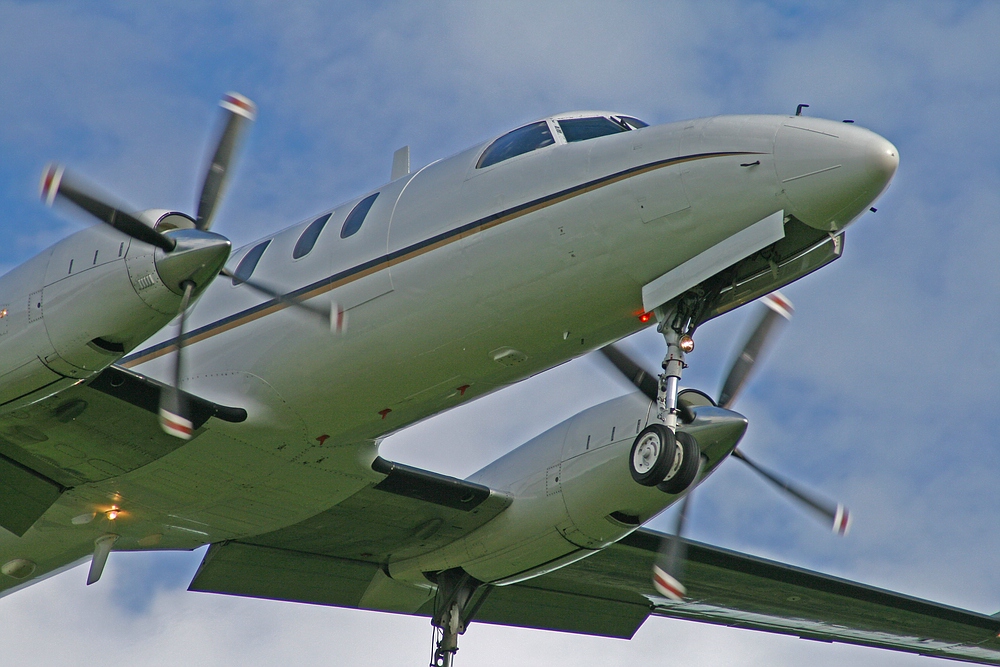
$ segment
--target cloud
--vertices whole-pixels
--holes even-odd
[[[691,526],[694,538],[989,612],[1000,609],[1000,586],[995,577],[997,484],[998,281],[998,134],[993,130],[997,105],[1000,9],[994,2],[894,2],[821,8],[786,2],[678,2],[627,3],[376,3],[336,6],[326,3],[126,3],[0,2],[0,223],[5,234],[0,263],[11,267],[84,222],[39,208],[34,185],[45,161],[59,159],[137,206],[191,210],[217,116],[213,101],[226,89],[242,90],[262,107],[216,229],[240,243],[300,220],[384,182],[393,150],[410,143],[418,167],[542,115],[575,108],[619,108],[657,122],[718,113],[789,113],[802,101],[813,115],[854,119],[894,140],[903,156],[899,175],[878,208],[849,231],[844,259],[787,289],[799,312],[737,408],[752,418],[744,448],[756,458],[831,497],[846,500],[857,516],[852,537],[839,541],[739,466],[729,462],[697,492]],[[123,659],[131,664],[215,664],[221,661],[378,664],[425,659],[430,627],[420,619],[186,593],[182,590],[199,557],[114,554],[105,581],[86,589],[79,569],[5,598],[2,637],[10,665]],[[474,625],[463,641],[460,665],[493,662],[499,654],[525,664],[631,662],[670,655],[683,663],[924,664],[917,658],[666,621],[651,621],[631,643]],[[584,358],[404,431],[384,443],[387,457],[462,476],[577,411],[625,391],[600,363]],[[735,312],[703,327],[684,382],[715,393],[748,317]],[[627,342],[653,369],[659,364],[663,342],[648,330]]]

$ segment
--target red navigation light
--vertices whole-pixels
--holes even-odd
[[[643,312],[643,313],[639,315],[640,322],[645,323],[649,321],[651,319],[652,313],[647,312]]]

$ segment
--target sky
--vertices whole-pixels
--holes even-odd
[[[737,406],[751,421],[742,449],[764,464],[851,508],[855,518],[849,537],[837,538],[737,463],[728,462],[698,489],[689,521],[691,538],[989,614],[1000,610],[1000,535],[995,512],[1000,505],[1000,348],[1000,263],[1000,131],[1000,2],[931,1],[814,3],[785,1],[529,2],[86,2],[0,2],[0,273],[88,223],[39,204],[36,184],[47,161],[61,161],[136,207],[192,211],[222,93],[236,89],[261,108],[214,229],[241,245],[381,185],[389,176],[393,150],[409,144],[414,169],[541,116],[577,109],[614,109],[656,123],[727,113],[791,113],[803,102],[809,115],[853,120],[896,143],[902,162],[889,192],[848,231],[843,259],[785,289],[798,312]],[[427,664],[432,633],[426,619],[185,592],[200,553],[112,554],[103,580],[86,588],[86,568],[74,569],[0,600],[0,645],[5,664],[253,665]],[[944,665],[933,659],[651,618],[630,642],[474,624],[462,639],[457,665],[522,664],[817,665]],[[583,358],[403,431],[383,443],[383,456],[462,477],[572,414],[628,390],[599,360]],[[700,328],[683,383],[715,394],[753,313],[742,308]],[[649,329],[624,342],[651,369],[664,353],[660,337]],[[651,524],[665,531],[672,524],[668,513]]]

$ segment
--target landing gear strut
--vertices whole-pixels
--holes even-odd
[[[659,325],[658,329],[663,336],[667,345],[667,352],[662,364],[663,372],[660,376],[657,397],[658,410],[657,418],[672,431],[676,431],[678,420],[678,410],[677,397],[679,384],[683,370],[687,365],[685,361],[685,354],[694,350],[694,341],[688,333],[681,334],[671,325],[670,319],[666,319]]]
[[[455,654],[458,650],[458,636],[463,634],[470,620],[484,600],[490,589],[460,568],[440,572],[437,576],[437,591],[432,625],[434,629],[434,648],[430,667],[452,667]],[[483,587],[482,593],[475,604],[470,605],[475,594]]]
[[[635,482],[647,486],[656,486],[662,491],[673,494],[684,493],[696,480],[700,473],[701,455],[698,444],[690,434],[677,430],[681,408],[678,403],[678,387],[685,366],[685,354],[694,350],[693,331],[696,318],[673,309],[660,319],[658,330],[664,337],[668,350],[662,364],[663,371],[658,378],[656,398],[658,423],[649,424],[636,438],[630,456],[630,472]]]

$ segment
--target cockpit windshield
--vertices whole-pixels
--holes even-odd
[[[567,142],[575,142],[632,130],[647,126],[647,124],[635,118],[623,116],[599,116],[592,117],[561,119],[557,121]]]
[[[499,138],[490,145],[482,155],[476,168],[483,168],[525,153],[553,144],[554,140],[545,121],[540,121],[514,130]]]
[[[477,169],[485,168],[510,159],[557,143],[550,128],[565,141],[570,143],[643,128],[649,125],[633,117],[614,114],[564,118],[555,117],[548,120],[538,121],[518,128],[502,136],[489,145],[481,155],[476,165]]]

